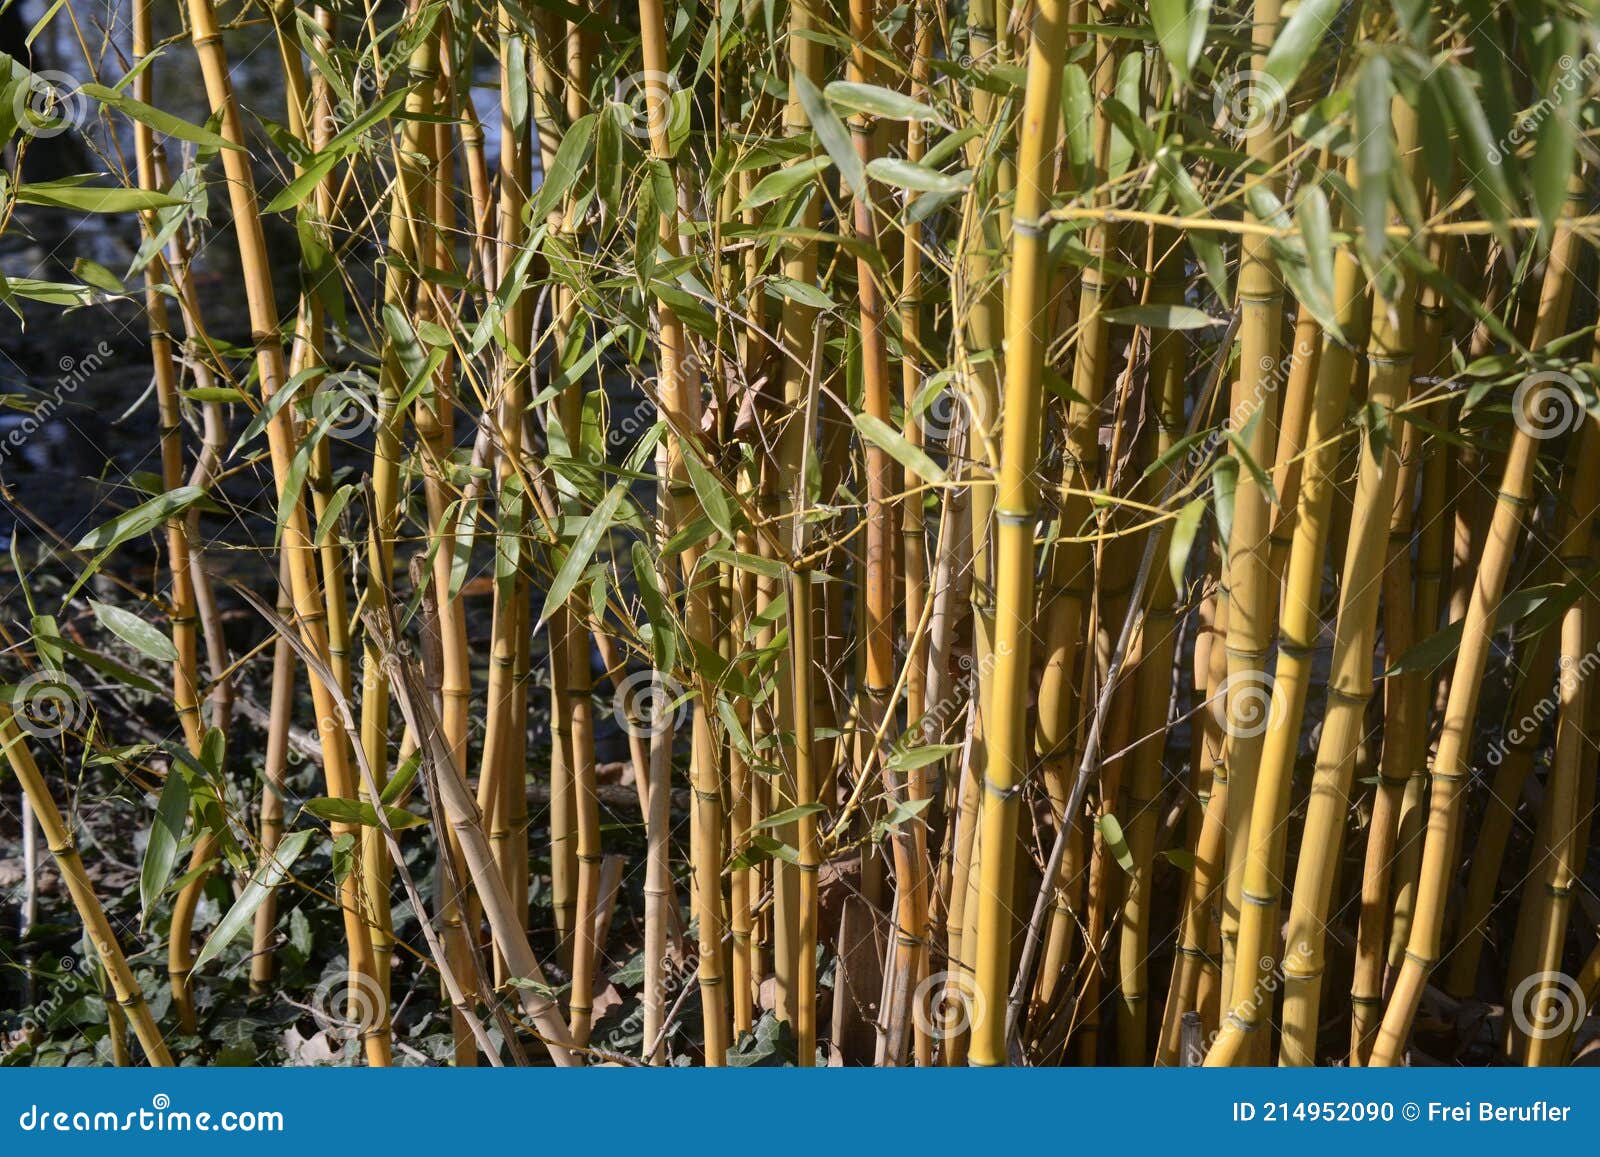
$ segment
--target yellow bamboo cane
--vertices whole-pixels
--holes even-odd
[[[1046,331],[1043,305],[1048,281],[1047,248],[1041,219],[1053,184],[1051,162],[1057,136],[1066,23],[1060,0],[1041,0],[1033,19],[1021,128],[1011,245],[1011,298],[1007,314],[1006,405],[996,510],[998,547],[993,728],[987,748],[982,816],[983,863],[975,960],[978,1009],[988,1011],[974,1020],[969,1058],[974,1065],[992,1066],[1006,1063],[1005,1007],[1010,977],[1010,944],[1014,923],[1011,907],[1019,786],[1027,765],[1028,735],[1024,717],[1033,599],[1033,533],[1038,487],[1033,475],[1037,460]]]
[[[1445,901],[1453,878],[1459,844],[1465,772],[1463,764],[1476,713],[1495,614],[1502,596],[1526,506],[1530,500],[1539,433],[1538,389],[1528,389],[1513,414],[1517,420],[1484,549],[1465,616],[1432,777],[1434,796],[1427,823],[1417,900],[1404,959],[1379,1030],[1372,1057],[1375,1067],[1398,1064],[1422,997],[1424,983],[1440,955]],[[1562,331],[1570,301],[1579,240],[1565,220],[1557,224],[1549,255],[1533,342],[1537,349]]]
[[[249,158],[220,32],[211,0],[188,0],[191,37],[202,67],[210,106],[220,122],[222,137],[239,147],[222,151],[264,399],[270,399],[286,382],[280,326]],[[325,612],[318,588],[304,508],[295,495],[283,531],[284,549],[290,553],[295,610],[300,630],[310,651],[321,659],[327,655],[328,639]],[[311,679],[329,794],[353,799],[355,787],[346,740],[339,729],[333,693],[318,678]],[[339,889],[352,975],[357,984],[375,985],[376,967],[365,917],[360,874],[351,872]],[[268,425],[270,457],[280,489],[287,487],[297,449],[293,415],[282,408]],[[380,1024],[364,1027],[363,1040],[367,1062],[380,1066],[390,1062],[386,1009]],[[360,838],[353,824],[335,823],[334,832]]]
[[[91,943],[106,969],[116,1001],[132,1025],[151,1065],[172,1066],[172,1058],[95,892],[60,813],[35,762],[9,703],[0,702],[0,742],[4,747],[7,761],[21,784]]]

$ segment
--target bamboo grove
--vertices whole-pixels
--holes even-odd
[[[1600,755],[1595,515],[1600,503],[1600,11],[1583,0],[1150,0],[750,0],[121,1],[50,9],[76,59],[5,63],[0,229],[74,213],[132,236],[133,261],[0,281],[15,324],[59,326],[120,306],[141,326],[158,471],[116,480],[90,524],[17,535],[4,637],[5,808],[41,834],[88,940],[117,1063],[208,1060],[221,1048],[218,993],[314,1009],[350,1064],[598,1064],[1157,1065],[1569,1063],[1592,1048],[1600,971],[1600,858],[1591,857]],[[137,897],[114,895],[78,851],[95,796],[140,834]],[[314,993],[285,985],[292,915],[333,912],[309,947],[327,976]],[[65,115],[88,174],[44,181],[31,168]],[[448,1047],[425,1057],[403,1035],[422,1007],[438,1011]],[[273,80],[235,90],[242,58]]]

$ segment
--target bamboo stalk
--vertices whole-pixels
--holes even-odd
[[[701,993],[707,1064],[724,1064],[731,1021],[721,962],[724,916],[720,881],[722,866],[722,805],[718,751],[711,725],[713,687],[701,677],[693,707],[691,773],[697,826],[693,838],[693,882],[699,905],[699,945],[698,978]],[[668,302],[657,300],[658,368],[661,411],[669,426],[667,487],[676,523],[684,526],[698,516],[698,502],[688,476],[686,455],[695,452],[686,443],[700,427],[701,405],[698,375],[688,351],[685,330]],[[669,74],[665,21],[661,0],[640,0],[643,64],[654,78],[646,85],[652,155],[663,163],[670,161],[666,84],[661,80]],[[691,643],[714,649],[711,591],[706,577],[698,573],[703,546],[694,546],[681,553],[685,629]],[[658,230],[662,247],[670,253],[678,250],[678,206],[661,205]]]
[[[1232,1007],[1255,994],[1236,983],[1237,942],[1253,822],[1252,812],[1264,735],[1251,718],[1268,655],[1277,602],[1269,570],[1270,520],[1266,495],[1250,469],[1239,468],[1235,486],[1233,520],[1227,549],[1226,596],[1229,601],[1227,648],[1228,666],[1224,771],[1228,788],[1227,847],[1222,925],[1224,1002]],[[1230,424],[1240,425],[1241,448],[1261,468],[1275,460],[1278,385],[1275,374],[1282,331],[1282,287],[1271,250],[1264,239],[1248,235],[1242,239],[1237,295],[1242,316],[1239,372],[1231,397]],[[1266,55],[1277,33],[1281,10],[1280,0],[1257,0],[1253,7],[1251,68],[1259,72],[1266,69]],[[1253,163],[1272,173],[1283,147],[1277,133],[1257,131],[1245,140],[1246,152]],[[1246,223],[1255,219],[1247,210]]]
[[[133,1027],[148,1060],[153,1066],[170,1066],[174,1063],[137,981],[129,967],[81,861],[70,834],[29,749],[9,703],[0,701],[0,743],[4,746],[6,758],[23,789],[88,937],[106,970],[117,1004]]]
[[[219,120],[221,135],[239,148],[222,151],[256,350],[257,368],[264,400],[269,400],[286,380],[279,322],[249,160],[222,42],[211,0],[187,0],[191,37],[202,67],[210,106]],[[297,500],[289,502],[282,543],[289,554],[295,610],[299,628],[311,652],[321,658],[328,654],[327,617],[319,593],[303,504]],[[334,725],[333,694],[319,679],[311,680],[329,795],[352,799],[355,789],[345,739]],[[375,982],[376,966],[364,913],[359,874],[353,873],[341,884],[340,897],[353,980],[369,985]],[[273,473],[281,490],[286,489],[297,448],[293,415],[281,408],[267,427]],[[386,1008],[380,1025],[362,1032],[367,1062],[384,1066],[390,1060]],[[360,838],[353,824],[335,823],[334,832]]]
[[[1135,680],[1133,720],[1134,749],[1125,810],[1127,841],[1135,867],[1126,884],[1119,929],[1119,983],[1118,1028],[1119,1060],[1128,1066],[1147,1063],[1149,957],[1155,898],[1153,893],[1158,804],[1161,794],[1164,739],[1173,695],[1177,634],[1178,592],[1168,567],[1159,568],[1141,627],[1140,661]],[[1156,462],[1170,456],[1185,427],[1185,360],[1182,334],[1167,330],[1151,332],[1149,406],[1156,420],[1147,424]],[[1184,293],[1182,251],[1175,235],[1156,233],[1150,239],[1153,274],[1149,296],[1154,303],[1180,304]],[[1174,457],[1147,481],[1147,488],[1158,493],[1177,486],[1181,476],[1181,462]],[[1157,556],[1169,555],[1170,529],[1164,524],[1150,532],[1157,540]]]
[[[289,732],[293,717],[295,678],[295,656],[286,638],[278,637],[273,646],[269,721],[258,822],[261,853],[264,862],[273,855],[281,839],[284,824],[283,787],[288,762]],[[271,942],[278,915],[276,890],[269,892],[256,912],[253,927],[250,980],[252,992],[269,992],[275,969]],[[277,613],[285,622],[290,621],[292,610],[287,561],[284,555],[279,562]]]
[[[166,535],[170,589],[172,643],[177,656],[172,665],[173,704],[190,754],[199,755],[203,736],[198,701],[197,604],[190,559],[189,523],[181,513],[167,520]],[[177,383],[161,259],[155,258],[147,268],[145,301],[161,430],[160,444],[162,484],[169,493],[183,485],[182,417],[179,406]],[[181,1028],[192,1035],[197,1029],[195,1003],[188,983],[194,960],[191,943],[193,919],[208,873],[199,873],[181,890],[174,903],[168,941],[168,976]],[[136,120],[133,125],[139,188],[149,191],[158,190],[161,170],[153,133],[147,124]],[[133,56],[142,61],[151,51],[151,17],[149,0],[138,0],[133,9]],[[187,867],[193,873],[216,858],[216,841],[209,832],[198,832]],[[133,96],[149,104],[153,79],[148,68],[135,76]],[[159,230],[153,212],[140,214],[141,228],[148,242]]]
[[[1317,754],[1285,942],[1282,1064],[1312,1064],[1316,1055],[1326,924],[1358,752],[1365,729],[1366,705],[1372,694],[1372,665],[1387,535],[1392,520],[1400,465],[1392,447],[1370,436],[1361,440],[1358,478],[1336,623],[1328,706]],[[1407,401],[1412,373],[1416,288],[1408,278],[1398,286],[1381,275],[1374,284],[1367,361],[1369,368],[1368,413],[1392,414]],[[1417,127],[1408,107],[1396,98],[1392,113],[1396,146],[1409,180]]]
[[[804,867],[780,861],[773,864],[774,916],[773,938],[774,1014],[794,1026],[800,1063],[809,1063],[813,1051],[805,1046],[816,1039],[815,1000],[806,977],[813,976],[817,918],[813,883]],[[803,478],[811,433],[806,417],[815,413],[808,399],[817,386],[813,369],[816,359],[804,356],[820,338],[816,310],[790,298],[783,302],[779,331],[783,401],[788,414],[780,431],[768,486],[780,514],[798,521],[809,492],[795,481]],[[796,614],[796,579],[790,578],[788,596],[789,648],[777,682],[790,690],[779,698],[778,733],[795,737],[784,745],[783,774],[773,783],[772,815],[817,801],[810,720],[812,697],[810,587],[800,593],[808,614]],[[822,46],[813,38],[819,17],[810,0],[795,0],[790,4],[787,42],[789,89],[782,119],[786,136],[803,136],[812,128],[797,85],[800,76],[817,85],[822,75]],[[820,226],[821,206],[817,195],[808,196],[796,220],[802,233],[784,247],[783,274],[801,284],[812,284],[817,274],[817,247],[808,234]],[[801,822],[777,825],[772,836],[791,847],[802,848]],[[796,714],[802,699],[806,702],[806,725],[802,728]],[[800,657],[803,633],[806,658]]]
[[[1040,0],[1032,25],[1012,221],[1011,296],[1007,313],[1006,407],[996,502],[998,561],[996,579],[994,700],[982,814],[983,865],[978,910],[978,943],[973,954],[980,1011],[987,1005],[988,1014],[974,1016],[970,1060],[976,1066],[1006,1064],[1006,1019],[1003,1013],[1010,984],[1011,904],[1020,780],[1026,769],[1027,732],[1024,714],[1031,637],[1027,622],[1033,605],[1033,523],[1038,490],[1032,476],[1037,457],[1042,403],[1041,377],[1046,343],[1044,299],[1048,278],[1047,249],[1040,220],[1053,185],[1051,166],[1057,132],[1066,23],[1059,0]]]
[[[1543,979],[1533,987],[1525,1056],[1528,1066],[1548,1066],[1566,1063],[1561,1033],[1544,1028],[1559,1026],[1563,1017],[1558,1002],[1571,997],[1559,987],[1566,978],[1560,973],[1572,904],[1572,893],[1581,870],[1580,785],[1590,739],[1592,689],[1587,683],[1595,641],[1591,596],[1585,594],[1576,599],[1563,616],[1560,632],[1560,653],[1557,685],[1560,701],[1555,750],[1547,790],[1550,821],[1547,830],[1543,902],[1538,908],[1534,975]],[[1575,508],[1569,538],[1562,545],[1559,564],[1572,575],[1585,563],[1600,492],[1600,425],[1585,420],[1581,433],[1572,498]],[[1514,975],[1513,998],[1526,990],[1526,978]]]
[[[1460,837],[1465,749],[1475,719],[1494,615],[1500,601],[1531,488],[1537,449],[1537,390],[1527,390],[1523,398],[1485,544],[1467,608],[1432,776],[1433,800],[1427,823],[1418,896],[1405,956],[1375,1042],[1371,1064],[1383,1066],[1398,1064],[1422,997],[1423,984],[1440,955],[1445,900],[1453,878]],[[1555,226],[1533,339],[1535,349],[1547,343],[1565,324],[1579,242],[1565,220]]]
[[[391,642],[384,649],[385,661],[394,674],[396,697],[409,729],[418,739],[419,748],[446,822],[453,828],[499,952],[504,956],[508,976],[532,983],[516,986],[517,999],[525,1015],[533,1022],[557,1066],[582,1065],[582,1054],[573,1051],[571,1038],[557,1006],[542,994],[549,987],[520,922],[517,908],[506,888],[500,866],[494,857],[475,800],[443,740],[441,729],[426,695],[415,662],[395,652]]]

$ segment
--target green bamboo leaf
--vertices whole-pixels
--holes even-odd
[[[397,806],[397,801],[401,800],[419,772],[421,764],[421,753],[420,749],[408,756],[398,769],[395,775],[383,788],[380,798],[385,805]]]
[[[1189,306],[1153,303],[1104,310],[1101,314],[1102,319],[1110,323],[1141,326],[1156,329],[1181,330],[1194,330],[1222,324],[1220,320],[1210,316],[1203,311]]]
[[[348,126],[333,137],[322,150],[310,159],[298,176],[264,207],[263,211],[269,213],[282,212],[296,207],[314,191],[335,165],[353,153],[360,144],[362,136],[379,122],[387,120],[405,101],[410,91],[408,87],[388,95],[354,119]]]
[[[203,499],[206,491],[200,486],[183,486],[158,496],[110,520],[83,537],[76,545],[77,550],[95,550],[96,554],[68,592],[65,601],[69,601],[118,546],[131,539],[151,532],[162,526],[167,520]]]
[[[1512,63],[1506,47],[1511,42],[1504,20],[1505,7],[1490,0],[1461,0],[1459,7],[1464,12],[1468,39],[1472,47],[1472,70],[1477,80],[1479,97],[1492,140],[1499,142],[1511,141],[1520,105],[1521,67]],[[1509,172],[1516,171],[1516,157],[1513,151],[1503,159]],[[1519,74],[1514,80],[1513,69]]]
[[[633,568],[650,630],[650,639],[655,669],[669,672],[675,667],[677,630],[661,586],[655,563],[643,543],[635,542],[632,547]]]
[[[627,493],[628,483],[624,481],[614,484],[582,524],[553,580],[535,627],[541,626],[564,604],[588,565],[599,543],[612,525],[617,510]]]
[[[1392,80],[1387,58],[1379,53],[1368,58],[1357,80],[1354,102],[1357,134],[1358,202],[1362,231],[1363,252],[1370,262],[1377,264],[1386,250],[1389,196],[1389,177],[1393,162],[1393,144],[1391,134]]]
[[[170,882],[189,817],[191,794],[187,779],[177,767],[168,770],[142,859],[139,883],[141,911],[141,928],[145,926],[155,903]]]
[[[887,453],[903,466],[928,483],[941,484],[947,479],[944,470],[919,448],[913,445],[898,431],[875,416],[865,413],[852,414],[852,422],[861,435]]]
[[[1332,244],[1327,232],[1332,226],[1325,216],[1327,207],[1325,197],[1318,203],[1313,198],[1305,219],[1299,222],[1300,232],[1292,232],[1296,224],[1273,192],[1261,184],[1253,184],[1246,192],[1247,202],[1258,219],[1286,232],[1270,239],[1269,245],[1279,265],[1279,272],[1301,304],[1312,312],[1327,333],[1339,338],[1343,336],[1336,319],[1331,280],[1331,250],[1325,249],[1313,255],[1313,241],[1305,235],[1308,227],[1313,237],[1321,235],[1323,244]]]
[[[1181,85],[1190,84],[1192,69],[1199,59],[1207,31],[1211,4],[1209,0],[1151,0],[1149,7],[1151,24],[1162,52]]]
[[[824,95],[831,105],[847,113],[859,113],[890,120],[938,122],[940,118],[933,108],[906,95],[881,86],[843,81],[836,81],[825,86]]]
[[[125,686],[146,694],[159,696],[171,693],[171,683],[156,683],[117,660],[105,654],[82,647],[66,639],[60,639],[57,644],[61,651],[83,663],[91,669]]]
[[[229,456],[235,456],[270,424],[273,419],[295,396],[306,383],[324,376],[328,373],[328,366],[319,365],[299,371],[280,387],[276,389],[252,418],[232,447]]]
[[[780,296],[818,310],[830,310],[835,308],[837,304],[827,293],[815,286],[784,276],[773,276],[767,280],[767,285]]]
[[[943,173],[923,165],[895,158],[881,157],[873,160],[866,168],[867,175],[873,180],[896,187],[918,192],[953,194],[960,193],[971,185],[972,175],[969,171],[953,175]]]
[[[573,122],[563,135],[530,211],[530,219],[538,221],[557,208],[562,200],[575,185],[579,176],[588,169],[592,144],[597,122],[597,114],[588,114]]]
[[[159,629],[133,613],[105,603],[90,600],[91,609],[102,626],[147,656],[158,661],[171,663],[177,661],[178,653],[171,639]]]
[[[1575,581],[1566,583],[1544,584],[1515,591],[1505,596],[1496,612],[1494,633],[1523,624],[1531,624],[1531,628],[1516,633],[1524,637],[1546,627],[1577,600],[1584,590],[1585,582]],[[1460,645],[1463,631],[1463,621],[1458,620],[1408,648],[1383,674],[1385,678],[1409,672],[1431,672],[1453,658]]]
[[[220,783],[224,781],[226,753],[226,734],[219,728],[209,727],[204,734],[199,758],[214,782]]]
[[[892,771],[909,771],[930,765],[946,758],[961,749],[960,744],[931,744],[909,748],[896,748],[888,757],[885,762]]]
[[[1190,217],[1209,218],[1211,214],[1189,175],[1181,165],[1181,155],[1168,148],[1163,148],[1154,156],[1157,170],[1169,194],[1182,212]],[[1225,302],[1230,299],[1226,262],[1221,243],[1213,233],[1190,229],[1185,231],[1186,237],[1217,297]]]
[[[707,551],[702,557],[707,561],[730,566],[773,579],[783,579],[787,574],[787,569],[784,563],[777,559],[769,559],[736,551],[727,548],[719,547]]]
[[[802,73],[796,73],[793,78],[797,93],[817,138],[832,159],[850,191],[856,196],[863,197],[867,195],[866,174],[848,130],[841,120],[835,115],[811,80]]]
[[[123,213],[163,208],[180,204],[177,199],[167,194],[149,190],[95,186],[59,181],[17,186],[12,192],[17,203],[76,210],[93,213]]]
[[[358,491],[355,483],[347,483],[339,487],[326,505],[323,515],[319,518],[314,535],[314,544],[319,547],[323,545],[330,531],[335,527],[353,495]]]
[[[1158,149],[1155,135],[1139,117],[1143,104],[1143,52],[1128,52],[1121,56],[1114,83],[1114,98],[1102,103],[1112,122],[1106,169],[1108,179],[1115,181],[1126,173],[1136,153],[1149,157]]]
[[[194,968],[196,972],[226,949],[253,921],[256,912],[271,893],[288,879],[290,870],[301,855],[315,832],[309,829],[285,835],[269,858],[259,866],[233,905],[218,923],[195,960]]]
[[[1233,522],[1234,504],[1239,468],[1237,460],[1230,456],[1223,456],[1216,461],[1212,470],[1213,500],[1218,530],[1218,540],[1225,554],[1230,540]]]
[[[369,827],[380,827],[377,811],[370,802],[338,797],[317,797],[306,801],[303,806],[304,810],[329,823],[352,824]],[[385,806],[384,815],[390,828],[398,831],[424,826],[428,823],[427,818],[397,807]]]
[[[113,295],[119,295],[128,293],[127,288],[118,277],[99,263],[83,257],[74,258],[72,266],[73,273],[80,281],[94,288]]]
[[[826,811],[825,806],[819,803],[810,803],[795,806],[767,817],[752,826],[756,828],[775,828],[787,825],[807,816],[819,814]]]
[[[10,305],[15,297],[61,306],[77,306],[91,304],[94,296],[91,287],[70,283],[59,283],[30,278],[8,277],[0,273],[0,301]]]
[[[799,864],[799,855],[798,850],[771,837],[758,832],[751,835],[749,846],[734,856],[729,862],[727,870],[744,870],[758,865],[769,860],[778,859],[791,864]]]
[[[1306,65],[1343,7],[1343,0],[1301,0],[1290,17],[1277,32],[1264,65],[1265,72],[1275,83],[1275,87],[1263,85],[1265,106],[1260,115],[1270,117],[1278,104],[1283,102]]]
[[[740,209],[755,208],[777,201],[796,189],[811,182],[815,177],[832,166],[832,160],[826,156],[816,156],[800,160],[767,175],[754,185],[741,203]]]
[[[1085,184],[1093,159],[1094,104],[1087,75],[1082,67],[1074,63],[1067,65],[1063,71],[1062,110],[1067,167],[1074,184]]]
[[[81,85],[80,92],[125,114],[164,135],[198,144],[210,148],[225,148],[243,152],[243,147],[230,142],[214,131],[190,123],[163,110],[148,105],[114,89],[93,83]]]
[[[1436,73],[1454,124],[1480,209],[1494,227],[1503,244],[1510,248],[1513,240],[1506,224],[1508,218],[1514,214],[1515,202],[1507,184],[1503,164],[1505,158],[1493,134],[1483,108],[1464,71],[1453,64],[1445,64]]]
[[[1276,505],[1278,500],[1271,476],[1249,451],[1248,445],[1250,436],[1249,432],[1256,422],[1263,420],[1261,408],[1253,412],[1240,430],[1224,429],[1223,436],[1229,442],[1232,458],[1243,466],[1271,504]]]
[[[1122,869],[1131,875],[1135,869],[1134,859],[1126,841],[1123,829],[1114,815],[1108,812],[1098,820],[1098,827],[1107,849]]]
[[[282,212],[297,207],[316,190],[333,169],[347,154],[347,150],[330,147],[310,159],[299,174],[263,207],[263,212],[270,213]]]
[[[1302,190],[1295,211],[1295,222],[1298,227],[1306,259],[1307,281],[1313,289],[1317,307],[1312,311],[1324,329],[1342,340],[1342,335],[1333,316],[1334,304],[1334,271],[1331,211],[1327,197],[1319,186],[1311,185]],[[1326,311],[1326,321],[1320,311]]]
[[[1580,48],[1576,24],[1558,18],[1555,22],[1555,35],[1551,53],[1558,53],[1546,84],[1546,99],[1550,108],[1538,127],[1530,173],[1536,209],[1541,221],[1541,236],[1548,240],[1565,206],[1570,181],[1575,167],[1579,112],[1583,104],[1586,76],[1573,61]]]
[[[1418,138],[1426,175],[1437,191],[1451,188],[1454,170],[1454,154],[1449,113],[1436,71],[1431,70],[1421,79],[1417,91]]]
[[[286,473],[278,497],[275,519],[274,536],[274,547],[281,542],[283,534],[301,503],[301,497],[311,465],[314,450],[337,418],[337,414],[332,414],[318,422],[300,445]]]
[[[684,463],[692,486],[703,510],[720,533],[731,542],[734,537],[736,509],[724,485],[718,476],[701,462],[696,454],[688,452],[684,454]]]
[[[1199,525],[1207,506],[1204,498],[1197,498],[1187,503],[1174,522],[1168,557],[1169,573],[1175,590],[1182,593],[1189,558]]]

